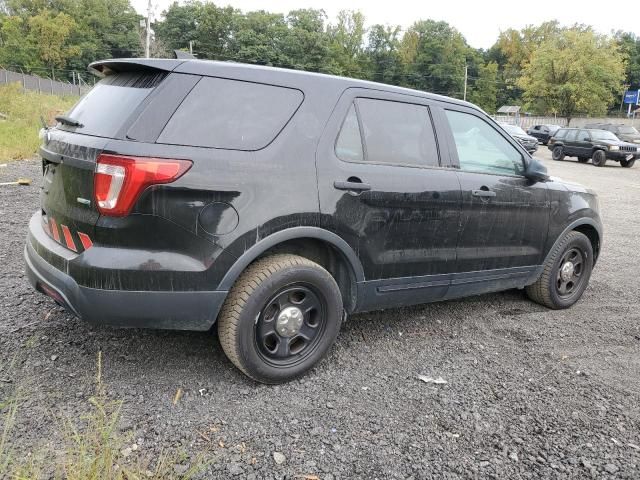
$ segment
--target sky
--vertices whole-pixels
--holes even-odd
[[[263,9],[272,12],[286,12],[300,8],[324,9],[330,21],[334,20],[338,11],[342,9],[359,10],[365,15],[367,25],[379,23],[384,24],[399,25],[406,28],[419,19],[444,20],[461,32],[472,47],[488,49],[494,44],[500,32],[510,28],[518,29],[531,24],[536,25],[548,20],[557,20],[563,25],[582,23],[593,26],[599,33],[608,33],[620,29],[640,34],[640,26],[633,16],[625,18],[624,13],[633,3],[616,0],[595,6],[597,2],[590,2],[571,0],[562,0],[553,2],[524,0],[507,1],[503,0],[453,0],[445,1],[393,0],[389,1],[359,0],[221,0],[214,2],[218,5],[231,5],[244,11]],[[152,0],[156,19],[174,0]],[[147,0],[132,0],[133,7],[142,14],[146,16]]]

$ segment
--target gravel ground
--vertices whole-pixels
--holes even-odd
[[[38,205],[39,163],[33,160],[11,163],[0,169],[0,182],[24,176],[36,179],[32,187],[0,186],[0,257],[0,399],[19,386],[23,398],[13,439],[22,454],[55,446],[59,440],[59,413],[73,418],[89,410],[88,398],[93,393],[97,351],[104,352],[104,378],[110,397],[124,401],[120,428],[140,445],[134,455],[154,457],[163,449],[181,449],[191,456],[202,452],[211,463],[206,478],[337,478],[640,478],[640,315],[638,308],[640,257],[636,249],[640,195],[640,165],[624,170],[616,164],[600,169],[572,161],[552,162],[544,146],[538,155],[555,175],[585,184],[599,192],[606,232],[604,249],[583,300],[567,311],[551,311],[528,301],[520,290],[462,300],[353,316],[347,321],[330,356],[307,377],[275,388],[256,384],[246,379],[226,360],[214,334],[93,328],[67,314],[47,298],[32,291],[23,272],[22,250],[28,218]],[[416,375],[441,376],[449,383],[441,385],[424,384]],[[172,403],[178,387],[185,393],[174,407]]]

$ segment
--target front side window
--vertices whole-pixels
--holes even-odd
[[[446,114],[453,134],[461,170],[473,172],[506,175],[521,175],[524,170],[523,158],[519,151],[513,146],[489,124],[475,115],[455,111],[447,110]]]
[[[578,141],[590,141],[590,137],[588,132],[585,130],[580,130],[578,134]]]

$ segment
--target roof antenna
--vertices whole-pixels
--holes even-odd
[[[195,59],[196,57],[188,52],[181,50],[174,50],[174,54],[176,59]]]

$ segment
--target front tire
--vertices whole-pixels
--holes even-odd
[[[553,148],[552,153],[552,159],[556,161],[559,161],[564,160],[565,156],[562,146],[557,146]]]
[[[592,163],[594,166],[601,167],[605,166],[607,160],[606,157],[606,153],[602,150],[595,150],[592,155]]]
[[[526,287],[526,293],[530,299],[551,309],[562,309],[570,307],[580,299],[588,284],[593,266],[593,251],[591,243],[585,235],[576,231],[572,231],[555,247],[544,266],[542,275],[535,283]]]
[[[229,293],[218,318],[218,332],[221,345],[230,361],[250,378],[263,383],[274,384],[285,382],[304,374],[321,360],[328,352],[335,340],[341,325],[343,310],[342,298],[339,288],[331,274],[319,265],[303,257],[289,254],[278,254],[259,259],[248,267],[240,276]]]
[[[632,168],[635,163],[635,159],[631,159],[633,160],[620,160],[620,163],[622,167],[627,168]]]

